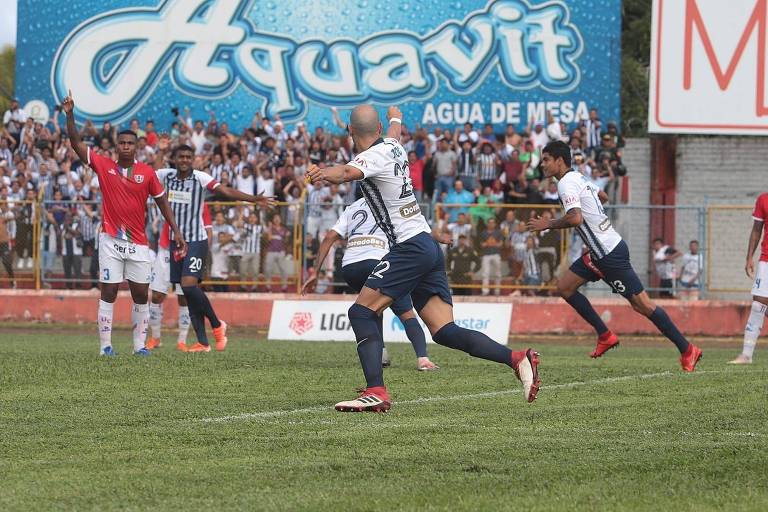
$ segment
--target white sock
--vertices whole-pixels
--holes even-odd
[[[189,314],[189,310],[187,306],[179,306],[178,331],[178,343],[186,343],[188,333],[191,323],[190,315]]]
[[[113,303],[109,303],[99,299],[97,322],[99,331],[100,348],[103,350],[106,347],[111,346],[112,323],[113,315]]]
[[[150,303],[149,308],[149,324],[151,331],[151,337],[159,340],[161,337],[161,329],[163,314],[163,304],[158,304]]]
[[[148,329],[149,305],[147,304],[135,304],[134,302],[132,312],[133,336],[133,342],[134,352],[144,348]]]
[[[751,359],[753,355],[757,341],[761,331],[764,322],[767,306],[754,300],[752,303],[750,315],[744,331],[743,355]]]

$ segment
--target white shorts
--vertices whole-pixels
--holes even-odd
[[[759,261],[757,267],[755,279],[752,289],[752,295],[765,298],[768,298],[768,262],[764,261]]]
[[[145,245],[140,245],[123,240],[117,239],[105,233],[99,233],[99,258],[100,282],[107,283],[120,283],[126,280],[137,283],[148,284],[151,280],[151,274],[152,264],[149,247]]]
[[[171,290],[170,275],[170,254],[169,249],[159,248],[151,267],[151,273],[150,290],[165,294],[169,294]],[[184,295],[179,282],[174,285],[175,294],[179,295]]]

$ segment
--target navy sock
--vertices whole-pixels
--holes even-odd
[[[687,351],[689,343],[686,338],[682,335],[663,308],[657,306],[656,308],[649,318],[659,330],[663,334],[674,343],[681,354]]]
[[[357,340],[357,351],[366,381],[367,387],[384,386],[383,376],[382,359],[383,342],[378,315],[370,309],[358,304],[353,304],[348,311],[348,316]]]
[[[221,326],[221,323],[217,317],[207,296],[203,290],[197,286],[192,286],[190,287],[183,287],[182,289],[191,306],[195,303],[200,313],[209,320],[212,328],[217,328]]]
[[[586,297],[578,291],[564,300],[577,311],[581,317],[591,325],[596,331],[598,335],[602,335],[608,331],[608,328],[602,320]]]
[[[205,320],[198,308],[196,303],[188,300],[188,306],[190,321],[195,332],[198,342],[204,345],[209,345],[205,327]]]
[[[427,357],[427,345],[423,330],[420,325],[416,317],[406,320],[404,323],[406,334],[413,347],[417,357]]]
[[[451,322],[440,329],[433,337],[434,341],[441,345],[466,352],[470,355],[476,357],[509,365],[511,366],[511,350],[505,346],[497,343],[481,332],[463,328]]]

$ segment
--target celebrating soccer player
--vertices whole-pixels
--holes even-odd
[[[349,131],[359,155],[350,163],[322,169],[312,164],[307,171],[307,177],[314,184],[323,182],[338,183],[360,181],[362,191],[379,228],[383,231],[391,248],[369,275],[361,292],[348,314],[357,342],[357,349],[367,386],[358,398],[336,404],[336,410],[345,412],[384,411],[390,409],[391,403],[383,380],[382,355],[383,340],[378,325],[378,316],[396,300],[410,294],[418,314],[425,322],[435,342],[467,353],[473,356],[509,365],[523,384],[525,399],[530,402],[535,399],[540,385],[537,368],[539,355],[531,349],[514,352],[479,332],[460,327],[454,323],[451,294],[447,281],[443,254],[413,195],[406,152],[395,138],[382,139],[382,126],[375,108],[370,105],[359,105],[352,111]],[[390,107],[387,116],[390,123],[402,123],[401,112],[395,107]]]
[[[152,194],[160,211],[173,232],[175,245],[186,251],[186,243],[180,230],[175,222],[163,189],[152,167],[135,161],[137,134],[129,130],[118,132],[117,143],[118,161],[114,161],[98,154],[82,142],[74,121],[74,101],[70,92],[61,105],[66,115],[68,133],[72,147],[80,159],[96,172],[103,199],[103,216],[102,231],[99,236],[99,262],[101,289],[101,297],[98,310],[98,320],[101,354],[109,356],[115,355],[111,341],[113,310],[120,282],[128,281],[132,298],[133,349],[135,354],[145,356],[151,354],[145,347],[149,313],[148,302],[148,290],[151,273],[151,260],[145,232],[147,198]]]
[[[752,292],[752,302],[751,309],[744,333],[742,353],[732,360],[729,364],[751,364],[756,344],[762,328],[768,307],[768,225],[765,221],[768,217],[768,193],[763,193],[757,199],[753,213],[753,225],[749,238],[745,269],[747,276],[754,281]],[[753,258],[762,236],[761,253],[756,272]]]
[[[168,191],[168,197],[174,217],[188,242],[188,247],[181,247],[173,240],[171,247],[170,279],[172,283],[180,283],[188,304],[191,322],[197,336],[198,342],[186,350],[190,352],[210,352],[211,348],[207,338],[205,327],[205,319],[209,319],[216,342],[216,350],[223,351],[227,343],[226,329],[228,325],[218,318],[206,294],[199,286],[203,276],[203,268],[208,252],[208,239],[203,218],[204,202],[208,191],[229,199],[253,203],[258,206],[271,208],[274,204],[274,199],[260,194],[256,196],[244,193],[221,184],[210,175],[192,168],[194,151],[190,146],[180,145],[172,150],[171,160],[175,168],[158,169],[157,175]],[[158,141],[159,161],[170,146],[170,138],[164,134]]]
[[[575,228],[588,251],[569,268],[558,281],[558,292],[598,333],[598,341],[595,350],[589,355],[593,358],[599,358],[608,350],[620,344],[618,338],[605,324],[585,296],[577,290],[584,284],[602,279],[616,292],[629,301],[635,311],[649,318],[664,335],[673,342],[681,354],[680,361],[683,371],[692,372],[702,355],[702,351],[682,335],[665,311],[651,301],[631,265],[628,246],[614,229],[602,206],[608,199],[607,195],[595,187],[580,173],[571,167],[571,153],[568,145],[560,141],[549,142],[542,150],[541,166],[546,178],[557,178],[558,195],[565,212],[564,216],[558,219],[536,218],[529,221],[527,226],[530,231]]]

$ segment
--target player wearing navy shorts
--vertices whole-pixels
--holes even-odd
[[[223,351],[228,341],[226,335],[227,324],[218,318],[206,294],[199,286],[203,273],[208,251],[208,241],[203,218],[203,210],[207,192],[215,193],[229,199],[254,203],[260,206],[270,207],[275,203],[271,197],[257,196],[244,193],[221,184],[210,175],[192,168],[194,153],[193,149],[186,145],[180,145],[173,150],[171,158],[174,168],[157,169],[158,178],[165,186],[173,215],[187,242],[187,251],[180,251],[175,242],[171,241],[170,283],[180,283],[183,293],[187,300],[191,322],[197,336],[198,342],[187,349],[187,352],[210,352],[211,348],[205,330],[205,317],[210,321],[216,342],[216,350]],[[170,140],[166,134],[159,138],[158,147],[160,151],[159,161],[170,145]]]
[[[321,169],[312,164],[307,171],[307,178],[314,184],[325,182],[336,183],[359,181],[364,196],[378,226],[386,237],[391,249],[370,274],[354,305],[347,312],[356,337],[358,354],[366,381],[366,388],[357,399],[336,403],[335,409],[342,412],[387,411],[392,406],[383,380],[382,359],[383,340],[378,325],[378,316],[397,299],[410,294],[416,311],[426,324],[435,342],[467,353],[473,356],[509,365],[523,384],[524,397],[529,403],[535,399],[540,385],[538,373],[538,354],[531,349],[514,352],[479,332],[460,327],[454,323],[451,295],[447,280],[443,254],[414,196],[409,173],[407,154],[396,138],[382,138],[382,126],[375,108],[370,105],[359,105],[352,110],[349,128],[358,155],[350,163]],[[402,122],[401,112],[395,107],[390,107],[387,115],[390,125]]]
[[[584,295],[577,290],[587,282],[603,280],[616,292],[629,301],[635,311],[649,318],[664,336],[674,343],[680,353],[680,363],[684,371],[692,373],[703,352],[682,335],[665,311],[650,300],[631,264],[628,246],[614,229],[603,208],[608,198],[604,192],[598,189],[580,173],[571,167],[571,153],[568,145],[560,141],[547,143],[542,152],[541,167],[546,178],[556,178],[560,202],[566,214],[557,220],[538,217],[529,221],[527,226],[530,231],[575,228],[588,251],[569,268],[558,280],[558,292],[598,333],[597,347],[590,355],[593,359],[600,357],[608,350],[620,344],[618,338],[605,324]]]
[[[336,223],[326,234],[320,245],[313,275],[303,286],[302,294],[312,291],[316,284],[318,275],[322,272],[323,264],[332,246],[338,241],[344,239],[347,243],[342,262],[342,271],[345,282],[354,290],[359,293],[371,273],[388,251],[389,245],[385,235],[378,226],[364,198],[361,198],[346,208]],[[407,336],[413,347],[417,357],[417,368],[420,372],[440,369],[428,357],[426,340],[421,326],[414,312],[410,295],[405,295],[392,303],[390,307],[394,314],[398,316],[402,322]],[[379,326],[383,336],[382,316],[379,316]],[[388,360],[385,354],[383,361]]]

